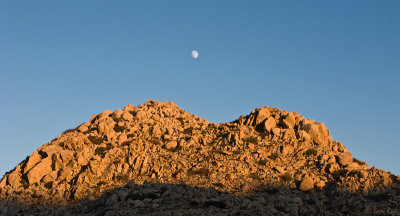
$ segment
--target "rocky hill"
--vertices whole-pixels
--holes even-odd
[[[288,113],[276,108],[265,107],[256,109],[249,114],[229,123],[215,124],[184,111],[171,102],[149,101],[139,106],[128,105],[121,110],[109,111],[94,115],[86,122],[73,129],[67,130],[52,141],[42,146],[4,176],[0,182],[0,215],[158,215],[372,215],[400,215],[400,178],[388,172],[370,166],[365,162],[354,158],[344,145],[337,141],[333,141],[325,124],[306,119],[295,112]]]

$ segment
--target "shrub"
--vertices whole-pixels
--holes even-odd
[[[62,132],[64,133],[61,134],[65,134],[70,133],[75,131],[75,129],[68,129]]]
[[[205,202],[204,205],[206,207],[208,207],[213,206],[221,209],[225,209],[227,206],[223,201],[213,200],[209,200]]]
[[[127,174],[120,174],[115,177],[115,178],[117,181],[124,182],[128,182],[129,178],[129,175]]]
[[[317,151],[316,149],[312,148],[313,149],[308,149],[304,154],[304,155],[309,156],[316,156],[318,152]]]
[[[257,137],[253,136],[251,136],[246,138],[245,137],[244,141],[250,143],[257,144],[258,140],[257,141]]]
[[[184,125],[185,121],[184,122],[184,118],[181,117],[177,118],[178,122],[179,120],[181,124]]]
[[[259,180],[261,180],[260,176],[256,173],[252,173],[248,176],[251,178],[255,180],[261,181]]]
[[[269,156],[267,157],[270,158],[271,160],[275,160],[279,158],[279,154],[278,153],[274,153]]]
[[[356,158],[352,159],[354,160],[354,162],[358,163],[360,165],[365,165],[366,163],[366,162],[359,160]]]
[[[239,154],[243,151],[239,150],[236,150],[232,152],[234,153],[232,154],[237,155]]]
[[[260,132],[257,132],[260,134],[258,135],[262,137],[262,139],[266,139],[264,138],[268,137],[269,133],[264,131]]]
[[[29,186],[29,184],[25,176],[23,176],[21,182],[22,186],[23,184],[24,189],[28,188]]]
[[[226,156],[228,154],[224,152],[224,151],[216,149],[216,150],[213,151],[214,153],[219,154]]]
[[[193,127],[189,127],[189,128],[184,129],[183,133],[186,134],[192,134],[192,133],[194,129]]]
[[[48,189],[52,188],[53,184],[53,182],[51,181],[49,182],[48,182],[43,186]]]
[[[334,172],[333,171],[332,175],[334,179],[338,180],[340,177],[345,176],[346,176],[347,172],[346,170],[338,170]]]
[[[224,186],[222,183],[218,182],[211,184],[216,187],[223,188]]]
[[[152,143],[156,145],[162,145],[162,140],[161,142],[160,138],[153,138],[149,141]]]
[[[105,147],[98,147],[97,149],[96,147],[95,154],[96,155],[101,155],[108,149]]]
[[[268,160],[263,159],[265,160],[260,160],[258,163],[259,165],[264,166],[266,165],[267,161]]]
[[[122,141],[121,146],[129,146],[132,142],[132,140],[128,140],[123,142]]]
[[[181,146],[177,146],[177,147],[169,149],[168,150],[168,151],[173,152],[177,152],[182,150],[184,148]]]
[[[107,183],[104,181],[99,181],[97,184],[97,186],[105,185]]]
[[[386,192],[382,192],[382,193],[371,194],[367,196],[367,198],[376,202],[380,202],[389,200],[391,197],[390,193]]]
[[[291,173],[286,173],[280,176],[280,177],[283,181],[288,182],[292,181],[293,179],[293,177],[289,174]]]
[[[114,160],[113,163],[115,165],[117,165],[122,162],[118,159],[116,160]]]
[[[97,145],[102,143],[104,140],[102,137],[93,136],[89,135],[91,136],[88,136],[88,138],[92,143]]]
[[[114,127],[114,131],[118,132],[122,132],[127,128],[124,126],[118,126],[117,123]]]

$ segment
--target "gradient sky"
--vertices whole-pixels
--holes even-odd
[[[213,122],[231,121],[252,110],[266,105],[300,113],[305,117],[326,123],[334,139],[340,141],[352,152],[354,157],[396,174],[400,174],[400,143],[399,139],[400,107],[400,1],[232,1],[36,1],[0,1],[0,176],[11,169],[42,145],[50,141],[66,129],[73,128],[86,121],[95,113],[123,108],[127,104],[139,105],[149,99],[173,101],[187,111]],[[199,59],[191,58],[191,50],[199,50]]]

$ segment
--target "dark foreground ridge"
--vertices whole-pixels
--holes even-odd
[[[294,112],[290,113],[275,108],[265,107],[254,110],[248,116],[241,116],[233,122],[221,124],[210,123],[181,109],[171,102],[150,101],[137,107],[128,104],[123,110],[107,111],[91,117],[89,121],[65,132],[33,153],[0,180],[0,215],[197,215],[385,215],[400,215],[400,178],[386,171],[370,167],[367,163],[354,158],[344,145],[332,139],[324,124],[307,119]]]

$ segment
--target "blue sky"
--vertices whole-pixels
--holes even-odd
[[[94,114],[108,109],[112,110],[119,109],[128,104],[139,105],[150,99],[173,101],[187,111],[213,122],[231,121],[255,108],[267,105],[299,113],[306,117],[326,123],[334,139],[344,143],[356,158],[367,161],[370,165],[400,174],[399,112],[400,108],[400,39],[400,1],[170,1],[98,1],[0,1],[0,175],[11,169],[40,146],[50,141],[66,129],[73,128],[86,121]],[[199,59],[193,59],[190,54],[192,50],[199,50]]]

